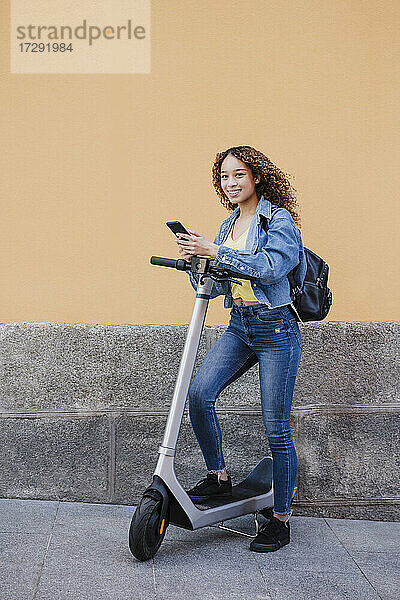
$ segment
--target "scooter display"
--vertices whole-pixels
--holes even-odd
[[[185,408],[187,396],[203,329],[211,293],[214,282],[232,281],[242,284],[233,278],[252,279],[224,267],[214,266],[214,259],[193,256],[190,263],[182,259],[174,259],[152,256],[150,260],[151,264],[199,274],[199,278],[193,312],[186,338],[162,443],[158,450],[159,456],[152,483],[145,490],[132,518],[129,531],[129,547],[132,554],[140,561],[149,560],[156,554],[163,540],[169,523],[190,530],[213,525],[251,537],[251,535],[224,526],[224,521],[254,512],[255,528],[254,537],[258,531],[258,514],[267,518],[272,515],[273,500],[272,457],[265,457],[258,463],[244,480],[232,487],[232,497],[225,499],[215,499],[197,504],[193,502],[177,479],[174,468],[174,461],[177,441]]]

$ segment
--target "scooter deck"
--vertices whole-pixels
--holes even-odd
[[[228,498],[214,499],[205,500],[200,503],[194,502],[197,508],[201,510],[205,510],[219,506],[230,504],[237,501],[265,494],[271,490],[272,484],[272,463],[271,459],[266,457],[262,459],[244,480],[238,484],[232,487],[232,496]]]

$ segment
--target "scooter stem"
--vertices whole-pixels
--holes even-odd
[[[178,437],[186,402],[187,395],[194,367],[209,301],[213,285],[213,281],[208,277],[204,278],[200,275],[193,312],[186,338],[177,378],[162,444],[158,452],[165,455],[174,456]]]

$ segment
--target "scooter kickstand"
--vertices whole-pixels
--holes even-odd
[[[228,531],[247,537],[254,538],[258,533],[260,526],[258,519],[258,510],[254,513],[255,533],[253,534],[249,534],[232,528],[224,526],[224,521],[220,521],[222,522],[220,523],[211,527],[216,527],[220,529]]]
[[[255,529],[255,533],[256,537],[259,531],[260,527],[260,525],[258,519],[258,511],[255,511],[254,514]]]

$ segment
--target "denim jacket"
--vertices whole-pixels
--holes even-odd
[[[260,303],[265,303],[270,309],[293,303],[290,293],[290,286],[287,274],[297,266],[293,273],[296,286],[301,288],[307,271],[307,264],[300,232],[295,223],[289,211],[271,204],[268,200],[261,196],[257,206],[256,212],[251,221],[244,250],[235,250],[223,245],[229,234],[232,224],[240,214],[240,210],[238,206],[227,219],[223,221],[214,241],[219,247],[214,263],[215,266],[225,266],[239,273],[242,272],[256,278],[251,283],[251,287],[255,296]],[[213,282],[210,299],[224,294],[224,308],[232,308],[233,302],[230,283],[226,282],[221,283]],[[188,272],[193,289],[197,289],[199,275]],[[261,216],[266,218],[268,225],[268,232],[262,227]]]

